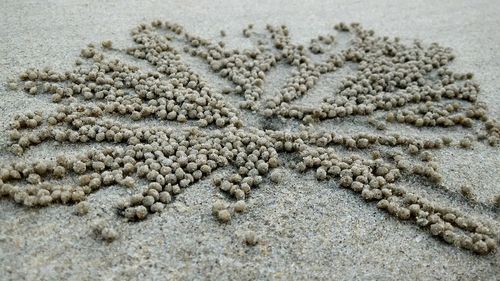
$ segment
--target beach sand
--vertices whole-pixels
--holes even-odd
[[[35,209],[24,208],[6,199],[0,199],[0,280],[307,280],[498,280],[500,276],[500,251],[481,256],[449,245],[410,223],[403,222],[377,209],[376,203],[367,203],[358,195],[331,182],[317,182],[312,173],[300,174],[284,168],[285,180],[277,185],[266,182],[248,200],[249,211],[224,225],[213,219],[210,209],[216,194],[208,178],[198,182],[176,198],[161,215],[153,215],[144,221],[131,223],[116,215],[112,205],[125,193],[122,187],[113,186],[102,189],[88,196],[91,210],[87,216],[75,216],[75,207],[55,204],[45,208]],[[8,91],[4,82],[27,68],[49,65],[60,70],[69,69],[85,44],[111,39],[117,48],[131,45],[130,29],[140,23],[158,19],[179,23],[192,33],[208,38],[218,38],[221,29],[228,34],[224,40],[231,46],[245,46],[246,42],[240,31],[252,22],[256,29],[264,30],[266,24],[287,24],[295,42],[308,43],[311,38],[331,32],[334,23],[357,22],[379,34],[408,40],[419,39],[426,43],[437,42],[453,49],[457,57],[451,66],[454,70],[473,73],[481,88],[480,100],[488,104],[490,116],[500,120],[500,37],[498,33],[500,8],[497,1],[260,1],[54,1],[26,1],[4,0],[0,4],[0,109],[0,161],[6,163],[17,158],[7,150],[7,125],[15,113],[54,108],[48,96],[34,97],[18,91]],[[500,192],[500,150],[479,142],[470,150],[446,147],[435,153],[443,172],[443,184],[455,192],[445,193],[418,182],[406,183],[431,198],[488,220],[499,230],[499,211],[468,203],[456,192],[462,184],[470,184],[481,202],[486,202]],[[119,238],[110,244],[92,236],[90,224],[98,218],[104,219],[119,232]],[[72,147],[45,144],[30,150],[23,158],[51,157],[55,152],[72,151]],[[287,69],[278,69],[266,79],[268,89],[278,89]],[[346,132],[368,129],[348,122],[337,125],[326,123],[324,128]],[[261,241],[253,248],[244,244],[243,233],[250,229],[256,232]],[[394,126],[386,131],[419,136],[419,129]],[[428,130],[429,135],[464,135],[462,130],[458,129]],[[326,92],[337,77],[325,77],[315,91]],[[217,87],[214,74],[200,73]],[[192,67],[200,72],[207,71],[194,60]]]

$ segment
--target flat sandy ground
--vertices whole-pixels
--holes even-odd
[[[138,223],[128,223],[114,214],[112,205],[124,193],[123,188],[116,186],[100,190],[89,197],[92,210],[88,216],[80,217],[74,214],[74,206],[55,205],[41,209],[26,209],[5,199],[0,199],[0,280],[168,280],[212,279],[217,280],[247,280],[262,279],[303,280],[307,279],[330,280],[354,279],[375,280],[498,280],[500,273],[500,251],[484,256],[478,256],[433,238],[413,224],[402,222],[378,210],[373,203],[365,203],[359,195],[337,187],[335,183],[318,183],[310,173],[303,175],[284,169],[287,179],[278,185],[264,184],[249,200],[250,211],[222,226],[212,218],[210,210],[215,194],[208,179],[194,185],[176,199],[165,212]],[[130,29],[140,23],[160,19],[179,23],[191,32],[209,38],[218,38],[221,28],[227,32],[227,42],[237,46],[245,43],[240,31],[250,23],[262,31],[267,23],[288,25],[294,41],[305,43],[317,35],[332,32],[332,25],[340,21],[358,22],[382,35],[398,36],[405,40],[420,39],[427,43],[436,42],[454,49],[458,59],[452,65],[455,70],[473,72],[482,89],[480,99],[489,105],[491,115],[500,120],[500,34],[500,5],[496,0],[462,1],[324,1],[149,1],[100,1],[64,0],[31,1],[1,0],[0,5],[0,161],[10,161],[16,158],[6,151],[6,128],[14,113],[52,107],[48,98],[32,97],[20,92],[7,91],[4,82],[26,68],[50,65],[60,70],[70,68],[83,46],[111,38],[117,47],[131,46]],[[492,221],[499,229],[499,217],[497,212],[467,203],[455,192],[461,184],[469,183],[483,203],[500,192],[500,150],[478,143],[472,150],[444,149],[436,153],[443,170],[444,185],[455,191],[453,197],[422,185],[421,192],[437,200]],[[120,238],[111,244],[91,236],[90,223],[98,217],[104,218],[120,232]],[[49,157],[55,152],[70,148],[42,145],[22,157]],[[262,241],[255,247],[245,246],[241,233],[248,229],[255,230]],[[338,130],[356,131],[355,125],[343,124]],[[416,135],[418,130],[404,131],[396,128],[388,130]],[[433,133],[460,135],[459,129]],[[321,83],[319,91],[328,91],[327,81]],[[279,87],[278,82],[269,81],[269,87]],[[270,77],[280,80],[279,72]]]

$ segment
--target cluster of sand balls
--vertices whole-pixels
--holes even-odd
[[[308,49],[314,54],[323,52],[322,45],[329,46],[335,42],[335,35],[321,36],[312,40],[309,48],[292,43],[286,26],[273,27],[268,25],[267,29],[270,35],[270,45],[259,39],[257,49],[229,50],[222,44],[217,44],[187,33],[177,33],[179,26],[165,23],[166,30],[174,31],[172,35],[188,45],[184,47],[184,52],[203,58],[220,77],[225,77],[236,85],[231,92],[242,95],[246,101],[239,104],[241,108],[259,111],[266,116],[278,115],[283,117],[300,119],[307,123],[319,120],[347,117],[357,115],[373,115],[379,111],[386,112],[383,120],[408,124],[418,127],[429,127],[440,126],[445,127],[458,126],[471,127],[476,120],[484,124],[485,128],[483,135],[492,146],[498,144],[500,137],[500,127],[495,120],[488,117],[485,105],[477,102],[477,95],[480,89],[479,85],[472,81],[473,75],[469,73],[464,74],[452,72],[447,66],[454,58],[452,51],[435,43],[427,47],[418,41],[410,46],[401,43],[399,38],[392,39],[376,36],[372,30],[365,30],[358,24],[341,24],[334,27],[341,32],[348,32],[352,34],[352,46],[338,53],[332,54],[323,62],[318,63],[312,59]],[[305,106],[293,105],[292,102],[307,94],[323,74],[335,71],[349,63],[358,65],[356,73],[343,79],[340,86],[331,97],[326,97],[319,106]],[[272,98],[258,103],[262,94],[263,81],[267,72],[280,61],[296,68],[279,93]],[[249,31],[254,27],[250,25],[244,31],[245,36],[252,36]],[[379,121],[379,127],[384,128],[384,123]]]
[[[321,180],[337,178],[341,187],[348,188],[358,193],[367,201],[376,201],[378,208],[384,210],[402,220],[411,220],[421,227],[429,230],[433,235],[442,237],[448,243],[483,254],[487,253],[496,248],[496,242],[491,228],[455,209],[441,206],[423,197],[417,195],[400,186],[394,184],[402,173],[401,168],[381,160],[380,158],[373,160],[354,155],[347,157],[340,157],[335,150],[327,148],[320,149],[310,149],[300,152],[304,162],[299,163],[301,172],[307,169],[316,169],[316,179]],[[431,174],[436,173],[432,168]],[[394,157],[397,162],[399,157]]]
[[[15,116],[10,125],[11,152],[19,155],[44,142],[99,145],[80,154],[33,161],[18,161],[0,166],[0,195],[27,206],[44,206],[54,203],[77,203],[77,214],[84,215],[90,210],[84,199],[89,194],[110,185],[120,185],[128,189],[130,195],[116,203],[118,214],[132,221],[144,219],[161,211],[191,185],[211,175],[213,186],[234,200],[217,200],[212,207],[212,215],[222,223],[229,223],[234,216],[248,210],[246,200],[265,179],[278,184],[282,179],[281,166],[285,164],[299,172],[313,171],[318,181],[335,179],[341,187],[350,189],[368,201],[376,201],[378,207],[399,219],[412,222],[449,243],[484,255],[496,249],[495,230],[488,223],[434,202],[398,185],[402,177],[414,175],[439,186],[443,177],[431,151],[453,145],[469,149],[476,140],[484,140],[495,146],[500,138],[500,125],[488,116],[486,106],[476,101],[480,86],[472,81],[472,75],[452,73],[446,66],[454,57],[450,49],[433,44],[428,47],[418,42],[408,46],[395,39],[380,37],[356,24],[337,24],[334,29],[351,35],[351,47],[329,55],[337,40],[335,35],[320,36],[307,47],[292,43],[287,26],[267,26],[269,41],[258,40],[256,48],[228,50],[223,42],[215,43],[184,31],[181,25],[154,20],[150,25],[142,24],[131,31],[135,46],[123,50],[114,48],[111,41],[103,41],[100,47],[92,44],[83,49],[74,69],[61,73],[48,69],[29,69],[21,74],[18,82],[8,84],[13,90],[19,86],[30,95],[50,94],[58,109],[48,112],[21,113]],[[368,116],[369,123],[381,129],[394,122],[417,127],[459,126],[469,130],[481,122],[485,130],[472,133],[457,142],[448,137],[424,138],[394,134],[362,133],[343,135],[333,132],[311,130],[301,125],[299,131],[277,131],[248,126],[238,110],[230,104],[182,60],[183,53],[201,58],[219,75],[235,85],[227,93],[242,95],[244,99],[238,108],[254,111],[268,118],[277,117],[295,119],[308,123],[359,115]],[[347,64],[356,64],[356,72],[342,79],[340,87],[316,106],[299,106],[292,103],[309,94],[323,74],[335,71]],[[262,100],[263,86],[268,70],[283,62],[295,69],[274,98]],[[116,51],[151,64],[150,71],[113,58]],[[113,229],[100,224],[93,229],[104,239],[113,240],[118,236]],[[283,163],[279,154],[292,154],[298,157],[296,162]],[[212,172],[224,167],[232,167],[231,174],[223,176]],[[243,31],[244,37],[253,37],[255,32],[252,24]],[[254,232],[245,238],[249,246],[258,243]],[[312,58],[315,54],[328,56],[324,63]],[[177,50],[175,43],[183,43],[183,50]]]

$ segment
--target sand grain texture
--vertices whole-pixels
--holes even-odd
[[[161,213],[138,223],[127,223],[116,217],[113,204],[124,192],[121,187],[112,186],[91,194],[88,199],[92,210],[85,216],[75,216],[75,206],[54,205],[39,209],[23,208],[8,200],[0,199],[0,280],[53,280],[138,279],[171,280],[214,279],[221,280],[290,279],[346,280],[350,279],[497,280],[500,275],[500,254],[498,250],[486,256],[479,256],[452,246],[432,237],[413,224],[402,222],[378,210],[375,204],[366,204],[361,197],[348,190],[338,188],[334,182],[317,182],[312,173],[300,174],[285,168],[282,182],[276,185],[267,183],[254,192],[246,204],[252,208],[223,225],[214,220],[210,211],[214,192],[208,178],[192,185]],[[261,29],[267,24],[287,24],[295,41],[306,43],[315,36],[331,32],[333,24],[341,21],[362,23],[365,28],[374,29],[379,35],[398,36],[405,40],[419,39],[453,48],[457,58],[451,65],[454,70],[473,73],[481,88],[480,100],[487,103],[492,117],[500,119],[499,47],[500,6],[494,1],[381,1],[366,3],[362,1],[328,1],[328,4],[314,1],[246,1],[238,4],[220,1],[51,1],[3,1],[0,5],[0,39],[0,141],[2,162],[16,159],[6,149],[8,123],[15,113],[52,107],[49,96],[35,97],[19,92],[8,91],[4,82],[26,68],[50,65],[59,70],[69,69],[82,48],[88,43],[112,39],[114,47],[130,46],[129,30],[140,22],[161,19],[179,23],[192,33],[218,39],[221,29],[228,33],[224,39],[230,46],[244,47],[247,41],[240,32],[250,23]],[[443,171],[443,184],[457,190],[464,184],[471,184],[480,201],[486,201],[500,191],[500,158],[498,149],[479,143],[471,150],[445,149],[435,152]],[[119,238],[111,243],[96,239],[90,225],[98,218],[107,219],[119,233]],[[473,214],[484,214],[484,210],[476,209],[459,197],[450,197],[424,187],[422,193]],[[22,157],[44,157],[60,151],[71,151],[71,146],[53,147],[43,144]],[[188,63],[217,88],[225,85],[194,58]],[[287,69],[276,68],[269,73],[266,87],[277,89],[283,84],[282,75]],[[247,229],[255,230],[260,239],[255,247],[244,244]],[[319,95],[335,82],[336,76],[321,78],[317,91]],[[356,132],[358,124],[344,124],[338,128],[345,132]],[[498,210],[486,212],[486,217],[498,225]],[[400,132],[396,126],[389,132]]]

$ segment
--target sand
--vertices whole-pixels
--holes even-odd
[[[498,280],[500,273],[500,252],[479,256],[446,244],[411,224],[402,222],[378,210],[374,204],[367,204],[357,195],[347,190],[338,188],[334,182],[318,183],[310,172],[304,175],[285,169],[285,180],[278,185],[264,184],[249,200],[250,211],[222,226],[209,213],[215,192],[207,179],[192,186],[162,213],[137,223],[128,223],[115,214],[112,204],[124,193],[123,188],[114,186],[93,193],[88,199],[92,209],[89,215],[81,217],[74,214],[75,207],[55,205],[40,209],[27,209],[0,198],[0,280],[136,280],[191,280],[196,279],[237,280],[302,280],[306,279],[329,280],[367,279],[372,280]],[[52,108],[48,98],[32,97],[20,92],[7,91],[4,82],[26,68],[50,65],[58,69],[68,69],[86,43],[111,39],[117,47],[130,45],[129,30],[140,22],[161,19],[180,23],[190,31],[211,38],[217,38],[221,29],[226,31],[228,44],[232,46],[246,46],[241,31],[249,22],[262,29],[269,24],[287,24],[295,41],[306,43],[313,37],[330,32],[334,23],[357,21],[381,34],[400,37],[404,40],[420,39],[426,42],[437,42],[453,48],[458,57],[452,66],[456,70],[473,72],[482,90],[480,99],[489,105],[491,115],[500,120],[499,74],[500,70],[500,37],[498,33],[500,6],[494,1],[334,1],[324,3],[313,1],[174,1],[22,1],[5,0],[0,3],[0,42],[0,162],[16,159],[7,150],[6,128],[14,113],[30,110]],[[471,184],[480,201],[486,201],[500,191],[500,154],[498,149],[479,143],[472,150],[444,149],[436,154],[443,170],[444,185],[456,190],[464,183]],[[458,207],[470,214],[483,216],[500,228],[498,212],[468,203],[459,196],[451,196],[422,185],[421,192],[449,205]],[[111,244],[92,236],[90,224],[98,218],[103,218],[118,230],[120,237]],[[43,144],[22,157],[47,157],[58,151],[71,151],[71,147],[53,147]],[[256,231],[261,241],[256,247],[245,246],[242,234],[249,229]],[[277,90],[286,68],[270,74],[267,88]],[[204,68],[191,61],[193,68],[198,70],[217,87],[214,74],[203,73]],[[317,91],[327,91],[335,76],[319,84]],[[340,125],[339,130],[354,131],[359,129],[355,123]],[[462,132],[452,131],[430,133],[458,135]],[[401,127],[393,127],[388,132],[403,132]],[[418,129],[403,133],[418,134]]]

